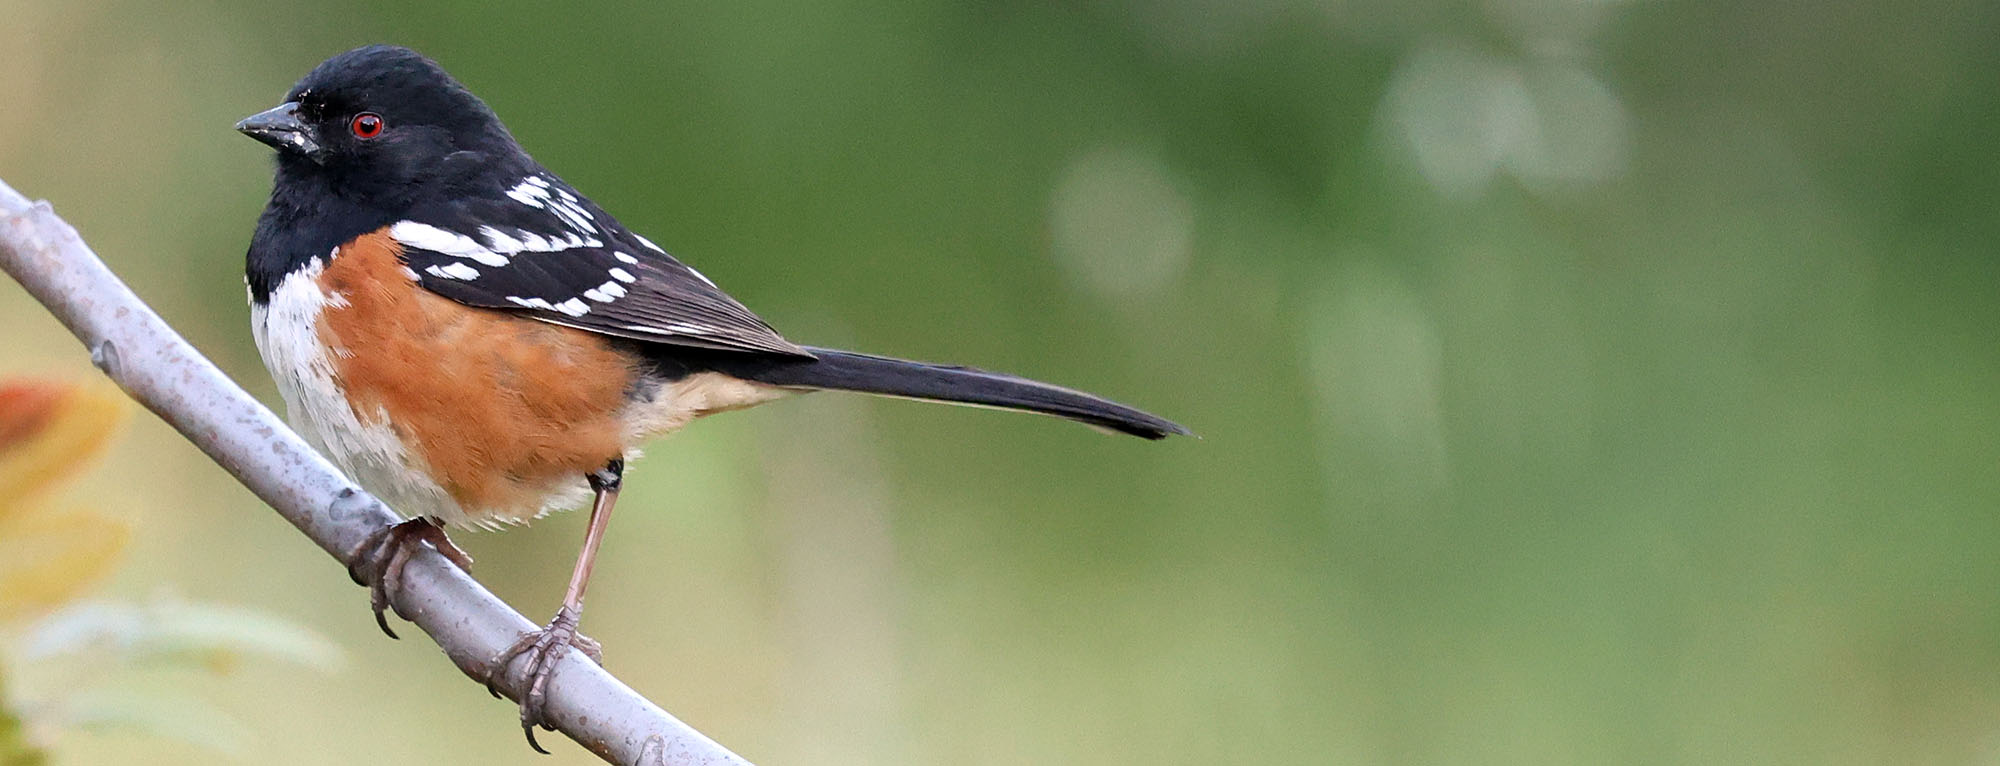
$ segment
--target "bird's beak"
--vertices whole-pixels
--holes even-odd
[[[321,147],[311,127],[299,119],[297,102],[288,101],[282,105],[246,118],[236,124],[235,130],[282,151],[289,150],[305,156],[317,155]]]

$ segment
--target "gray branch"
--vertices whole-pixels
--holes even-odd
[[[46,202],[31,202],[0,180],[0,266],[64,323],[88,347],[93,362],[136,400],[163,419],[338,561],[369,533],[398,519],[358,488],[180,336],[108,268]],[[558,730],[610,763],[640,766],[749,764],[666,712],[578,653],[570,652],[549,684],[547,714]],[[427,547],[411,560],[396,608],[427,633],[461,670],[476,680],[486,676],[488,660],[522,633],[538,627]],[[518,699],[522,680],[516,671],[503,680],[501,690]],[[496,736],[507,731],[496,719]]]

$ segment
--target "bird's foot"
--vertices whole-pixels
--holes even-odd
[[[473,560],[450,540],[441,526],[427,517],[419,517],[378,529],[372,533],[347,556],[348,571],[354,582],[369,587],[371,607],[378,625],[390,638],[399,638],[389,626],[384,613],[393,606],[392,597],[400,592],[404,570],[411,556],[421,543],[426,542],[461,569],[469,571]]]
[[[602,664],[601,644],[578,633],[580,608],[565,604],[545,628],[525,633],[512,645],[493,656],[487,664],[486,689],[497,698],[501,696],[498,685],[509,667],[517,658],[525,656],[528,662],[524,675],[524,686],[520,697],[521,723],[529,744],[538,752],[548,754],[536,740],[534,729],[538,726],[546,730],[554,730],[545,717],[547,685],[562,657],[573,647],[581,651],[594,662]]]

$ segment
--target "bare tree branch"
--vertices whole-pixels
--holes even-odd
[[[166,324],[97,258],[72,227],[55,215],[47,202],[31,202],[0,180],[0,266],[61,320],[89,348],[93,362],[135,399],[154,412],[339,561],[375,529],[398,520],[378,502],[361,491]],[[565,658],[548,687],[548,716],[557,729],[608,762],[635,766],[749,764],[652,703],[574,651]],[[396,606],[437,643],[459,668],[474,679],[483,678],[488,660],[523,632],[537,627],[432,550],[412,558]],[[500,688],[518,698],[521,678],[510,673]],[[496,737],[505,732],[496,720]]]

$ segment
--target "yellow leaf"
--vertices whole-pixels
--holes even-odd
[[[26,508],[33,497],[45,492],[60,480],[79,474],[105,447],[130,412],[129,400],[109,381],[95,380],[81,383],[38,382],[33,381],[0,383],[0,520],[8,516],[11,510]]]
[[[46,505],[0,517],[0,622],[46,610],[66,602],[110,572],[131,536],[130,525],[119,519],[80,509],[49,510]]]

